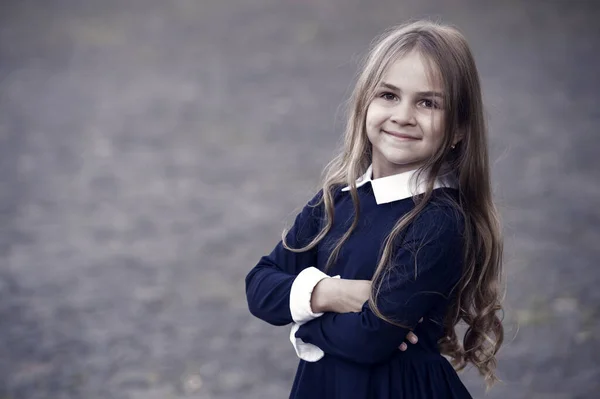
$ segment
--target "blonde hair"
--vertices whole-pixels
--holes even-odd
[[[327,267],[334,263],[342,246],[357,226],[359,219],[359,203],[356,180],[365,173],[371,161],[371,145],[367,137],[365,124],[367,109],[385,72],[394,61],[412,51],[418,51],[429,63],[429,76],[436,74],[444,86],[444,140],[431,158],[419,169],[419,174],[426,173],[427,189],[423,195],[414,197],[415,207],[397,222],[385,241],[380,259],[373,277],[373,288],[369,302],[371,308],[378,317],[397,324],[379,312],[376,299],[386,275],[393,266],[391,260],[397,238],[415,219],[431,200],[435,176],[451,171],[458,183],[459,199],[455,205],[465,220],[464,267],[462,277],[455,289],[455,299],[448,310],[444,323],[445,337],[439,342],[441,352],[450,357],[455,368],[461,371],[469,362],[475,365],[484,377],[489,389],[498,379],[495,373],[496,354],[503,342],[503,326],[496,313],[502,310],[500,289],[503,245],[499,218],[492,199],[486,132],[479,76],[472,54],[463,35],[456,28],[428,21],[417,21],[395,27],[385,33],[374,42],[364,61],[348,105],[348,117],[341,151],[327,166],[323,174],[322,194],[318,205],[324,204],[324,222],[321,230],[308,245],[302,248],[291,248],[283,241],[286,248],[295,252],[311,250],[325,237],[332,227],[334,218],[333,194],[341,186],[349,186],[355,212],[352,225],[336,243],[327,262]],[[458,338],[455,327],[462,320],[468,327],[461,344]],[[457,137],[459,142],[452,148]]]

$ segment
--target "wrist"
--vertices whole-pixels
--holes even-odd
[[[332,278],[325,278],[318,282],[314,289],[312,293],[311,300],[311,308],[314,313],[321,313],[328,312],[332,311],[333,306],[333,302],[335,295],[336,279]]]

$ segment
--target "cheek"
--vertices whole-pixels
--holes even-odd
[[[427,133],[432,139],[436,141],[440,141],[443,135],[444,131],[443,126],[444,128],[444,123],[443,116],[433,116],[435,117],[427,116],[423,121],[423,126],[426,126]]]
[[[437,134],[439,143],[441,143],[443,141],[444,135],[444,126],[445,128],[444,120],[443,118],[439,118],[434,125],[436,133]]]
[[[440,147],[443,141],[444,137],[444,122],[443,118],[435,118],[430,128],[430,134],[432,147],[435,151]]]
[[[385,116],[381,109],[372,103],[367,110],[366,121],[366,125],[367,129],[373,129],[378,128],[382,124],[385,119]]]
[[[436,132],[438,132],[439,135],[442,135],[444,130],[444,116],[441,112],[436,118],[434,118],[433,126]]]

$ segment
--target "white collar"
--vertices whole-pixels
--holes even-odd
[[[372,179],[372,165],[370,165],[364,175],[357,179],[356,186],[358,188],[369,182],[371,183],[376,202],[379,205],[388,203],[412,197],[426,192],[426,182],[424,178],[421,178],[417,185],[416,179],[417,169],[376,179]],[[444,187],[456,187],[456,183],[448,175],[435,180],[434,185],[434,189]],[[341,191],[349,191],[350,187],[346,186]]]

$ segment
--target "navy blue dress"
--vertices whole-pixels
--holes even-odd
[[[443,318],[452,299],[452,289],[460,278],[463,264],[463,240],[464,220],[448,199],[457,196],[457,191],[450,188],[434,189],[433,199],[406,231],[393,257],[394,268],[385,281],[378,298],[378,306],[382,313],[403,325],[412,326],[420,341],[403,352],[398,349],[409,330],[386,322],[375,316],[367,302],[359,313],[327,313],[302,325],[295,336],[321,348],[326,355],[316,363],[300,360],[290,396],[297,399],[371,398],[418,399],[472,398],[448,360],[440,354],[437,342],[443,335]],[[270,255],[262,257],[246,278],[246,291],[249,308],[253,315],[274,325],[285,325],[293,322],[289,305],[290,289],[295,278],[302,269],[314,266],[323,271],[334,242],[346,231],[352,221],[354,212],[350,193],[337,190],[334,197],[335,211],[333,228],[315,250],[301,253],[286,251],[279,242]],[[346,279],[372,279],[384,240],[397,220],[414,207],[412,197],[380,205],[376,204],[370,183],[358,188],[360,203],[360,219],[358,227],[343,246],[337,261],[326,273]],[[320,193],[304,207],[287,236],[288,243],[296,247],[304,246],[318,233],[323,213],[322,207],[314,206]]]

